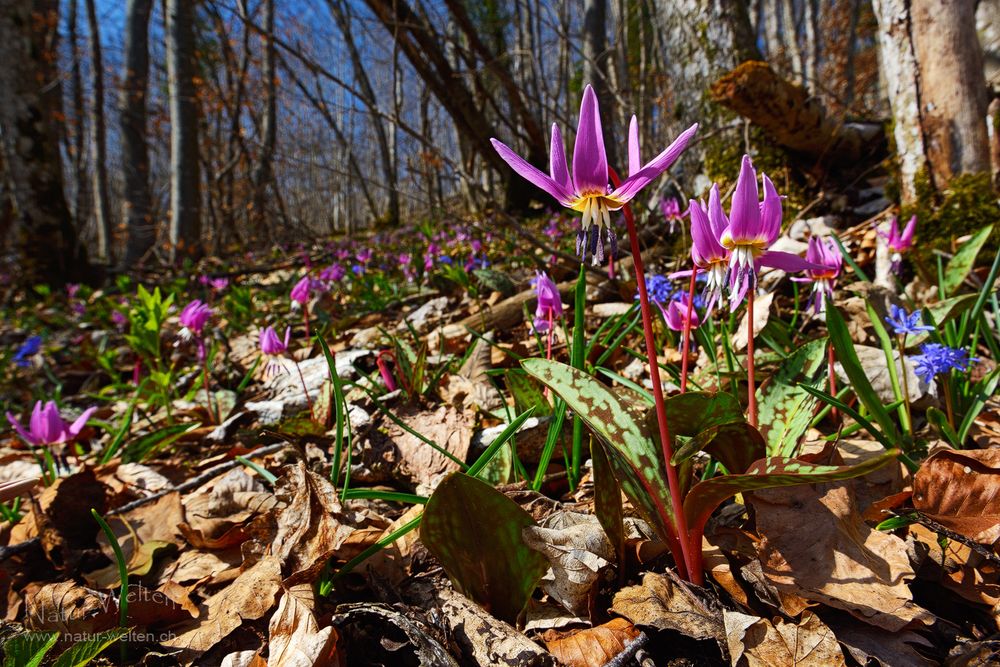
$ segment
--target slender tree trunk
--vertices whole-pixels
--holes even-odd
[[[262,238],[270,238],[269,228],[265,208],[266,187],[272,182],[272,164],[277,138],[276,51],[273,38],[274,32],[274,0],[263,0],[264,24],[264,38],[266,42],[261,76],[264,84],[264,111],[261,130],[262,139],[257,162],[251,178],[253,185],[253,197],[252,214],[255,221],[255,227]],[[241,109],[236,109],[235,114],[239,115]]]
[[[609,132],[613,125],[615,105],[610,94],[609,63],[609,53],[606,36],[608,19],[607,0],[584,0],[583,9],[583,66],[584,82],[592,85],[598,97],[601,115],[604,120],[603,127],[606,150],[609,163],[621,172],[622,168],[617,159],[617,143]]]
[[[198,136],[198,103],[195,82],[194,39],[194,0],[165,0],[168,91],[171,124],[170,197],[170,249],[171,261],[176,261],[183,257],[201,257],[201,215],[200,170]]]
[[[921,173],[925,171],[933,188],[941,190],[955,174],[969,172],[984,172],[990,169],[986,124],[987,100],[981,53],[975,29],[975,0],[872,0],[879,26],[880,63],[894,119],[894,135],[899,166],[902,200],[907,203],[915,202]]]
[[[86,184],[85,117],[78,31],[78,0],[70,0],[67,19],[69,46],[71,57],[71,65],[70,78],[73,115],[72,123],[66,122],[66,141],[67,153],[72,163],[73,193],[72,215],[78,230],[83,230],[89,216],[88,207],[88,188]]]
[[[61,88],[58,69],[59,0],[0,0],[0,92],[0,138],[7,172],[8,196],[14,212],[15,228],[15,248],[19,255],[19,280],[24,286],[42,282],[53,284],[90,278],[85,250],[79,245],[65,198],[58,132],[61,113]]]
[[[106,129],[104,109],[104,80],[103,61],[99,27],[94,0],[86,0],[86,5],[91,53],[91,63],[93,90],[93,101],[90,128],[90,153],[92,157],[92,179],[94,208],[97,237],[97,257],[106,263],[111,261],[112,227],[108,187],[106,144]]]
[[[147,141],[147,98],[149,63],[148,34],[152,0],[129,0],[126,13],[125,54],[123,85],[120,98],[120,109],[122,148],[122,176],[124,185],[122,211],[127,236],[124,263],[126,267],[135,267],[155,243],[156,229],[152,216],[152,200],[149,181],[149,157]]]

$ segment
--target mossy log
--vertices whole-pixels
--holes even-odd
[[[844,123],[828,116],[817,98],[811,97],[806,90],[783,79],[764,61],[746,61],[720,79],[709,88],[712,99],[746,118],[763,129],[775,142],[799,155],[812,160],[819,166],[840,166],[877,161],[885,155],[886,145],[882,125],[870,123]]]

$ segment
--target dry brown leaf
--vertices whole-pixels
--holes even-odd
[[[547,649],[560,663],[574,667],[601,667],[624,650],[627,643],[639,636],[640,632],[626,619],[616,618],[605,624],[575,632],[567,636],[548,639],[543,636]]]
[[[209,650],[244,622],[261,618],[272,608],[281,585],[281,562],[275,557],[265,557],[246,570],[230,584],[206,600],[202,606],[200,618],[185,625],[185,629],[162,643],[167,646],[199,653]]]
[[[981,450],[941,450],[924,461],[914,478],[912,502],[915,508],[950,530],[975,540],[991,543],[996,539],[996,528],[1000,523],[1000,449]]]
[[[754,308],[754,314],[753,331],[755,338],[759,335],[766,325],[769,319],[771,307],[774,297],[774,292],[769,292],[762,296],[755,297]],[[738,351],[743,350],[747,347],[747,329],[748,322],[747,313],[744,313],[737,328],[733,333],[731,340],[734,349]]]
[[[243,560],[241,552],[237,547],[229,550],[208,552],[196,550],[189,550],[181,553],[179,557],[165,569],[159,578],[159,583],[173,582],[179,584],[186,584],[194,582],[209,583],[217,583],[216,578],[225,572],[232,570],[238,570]]]
[[[297,585],[285,590],[278,607],[270,621],[267,667],[312,667],[316,665],[330,665],[334,660],[338,635],[333,627],[319,628],[312,611],[314,604],[312,585],[307,583]]]
[[[615,558],[614,548],[594,515],[571,512],[559,512],[547,518],[542,526],[529,526],[523,529],[522,536],[526,545],[544,555],[550,561],[550,569],[543,577],[540,583],[544,591],[571,612],[582,617],[588,617],[592,591],[600,576],[601,570],[609,565]]]
[[[111,597],[100,592],[79,585],[72,581],[66,581],[47,585],[26,593],[26,610],[25,625],[34,630],[47,631],[57,631],[63,633],[97,633],[114,627],[117,621],[117,604]]]
[[[665,574],[645,573],[641,585],[623,588],[613,597],[612,612],[623,616],[639,626],[647,626],[663,630],[674,630],[697,639],[714,639],[723,645],[725,641],[725,634],[719,609],[714,601],[707,597],[703,600],[696,595],[693,587]]]
[[[914,574],[907,557],[905,543],[895,536],[871,529],[859,516],[849,482],[778,488],[747,494],[747,498],[756,510],[757,528],[763,538],[758,550],[764,573],[776,588],[847,611],[860,619],[890,631],[899,631],[914,621],[932,622],[932,615],[912,602],[912,595],[906,583]]]
[[[208,482],[183,498],[186,522],[178,526],[187,541],[199,549],[223,549],[239,544],[248,538],[244,526],[257,515],[267,512],[276,506],[277,500],[273,494],[267,491],[259,480],[243,468],[236,468]]]
[[[857,620],[846,614],[837,613],[823,615],[827,625],[833,631],[841,644],[855,661],[863,665],[875,663],[881,667],[927,667],[936,663],[925,658],[915,650],[916,646],[932,650],[934,644],[918,634],[907,630],[891,633]]]
[[[271,545],[272,554],[282,562],[287,584],[313,580],[353,531],[353,526],[360,522],[350,513],[346,512],[338,500],[336,491],[329,480],[306,469],[304,461],[286,467],[276,486],[275,494],[287,504],[278,510],[274,519],[278,525]]]
[[[393,423],[388,423],[386,427],[389,436],[402,457],[401,466],[403,473],[415,482],[417,494],[428,495],[447,474],[460,469],[458,464],[429,446],[425,442]],[[395,415],[406,425],[448,451],[459,460],[464,461],[468,453],[472,434],[472,416],[449,405],[442,405],[436,410],[419,412],[403,411]]]
[[[727,643],[732,664],[750,667],[772,667],[778,665],[794,665],[798,667],[834,667],[846,664],[837,640],[832,631],[814,614],[808,611],[804,612],[798,624],[786,622],[777,617],[773,622],[760,617],[724,610],[724,620]]]

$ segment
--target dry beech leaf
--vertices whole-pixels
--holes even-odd
[[[528,526],[522,530],[522,537],[527,546],[541,553],[549,560],[550,569],[541,579],[540,584],[544,591],[574,614],[584,617],[588,615],[592,590],[600,577],[600,571],[611,563],[615,557],[614,550],[596,516],[572,512],[559,512],[547,518],[542,526]]]
[[[846,614],[838,613],[824,614],[824,620],[844,648],[858,664],[865,665],[877,665],[881,667],[928,667],[936,663],[925,658],[915,650],[917,646],[933,651],[934,645],[925,638],[914,632],[906,630],[892,633],[888,633],[881,629],[862,622]]]
[[[601,667],[624,650],[627,643],[639,636],[640,632],[626,619],[616,618],[605,624],[575,632],[566,636],[549,639],[543,637],[546,647],[559,662],[570,667]]]
[[[1000,523],[1000,449],[981,450],[942,450],[925,460],[914,477],[912,502],[915,508],[948,529],[973,539],[991,543],[996,539],[995,529]]]
[[[26,593],[26,612],[25,625],[34,630],[78,634],[91,634],[100,632],[114,627],[117,621],[117,604],[111,597],[94,590],[83,587],[71,581],[44,585],[32,593]]]
[[[278,607],[270,621],[267,667],[311,667],[315,665],[328,665],[332,663],[337,641],[337,634],[332,625],[320,630],[312,610],[314,605],[312,585],[307,583],[297,585],[285,590]]]
[[[280,561],[273,557],[266,557],[247,569],[229,585],[207,599],[202,605],[200,618],[185,625],[185,630],[161,643],[169,647],[183,649],[196,653],[207,651],[237,628],[246,620],[255,620],[261,618],[272,608],[281,585]]]
[[[696,596],[691,585],[685,584],[666,574],[646,573],[641,585],[623,588],[613,598],[612,611],[628,619],[638,626],[647,626],[663,630],[673,630],[697,639],[714,639],[723,645],[725,641],[725,633],[718,606],[707,597],[703,600]]]
[[[770,667],[778,665],[794,665],[798,667],[833,667],[845,665],[845,660],[836,638],[831,630],[814,614],[808,611],[804,612],[798,624],[786,622],[777,617],[773,622],[754,616],[725,610],[723,614],[728,648],[732,664],[750,667]]]
[[[914,621],[932,622],[933,615],[914,604],[906,580],[913,576],[904,542],[893,535],[871,529],[859,516],[849,481],[825,484],[778,488],[747,494],[747,499],[756,510],[757,528],[763,538],[759,546],[759,556],[765,576],[780,590],[847,611],[858,618],[892,632],[899,631]]]
[[[401,466],[404,473],[416,483],[416,493],[428,496],[441,480],[449,473],[459,470],[458,464],[429,446],[425,442],[393,423],[387,423],[386,427],[389,437],[395,445],[402,458]],[[442,405],[437,410],[417,412],[400,411],[396,416],[410,428],[436,443],[462,461],[466,459],[471,442],[472,430],[471,415],[450,405]]]

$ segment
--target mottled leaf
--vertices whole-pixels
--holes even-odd
[[[988,225],[974,234],[958,251],[949,261],[945,268],[942,283],[942,288],[945,296],[952,294],[960,287],[974,266],[976,258],[993,231],[993,225]]]
[[[624,552],[625,540],[623,518],[623,510],[620,487],[616,479],[606,452],[601,443],[591,439],[591,456],[593,464],[593,477],[595,513],[601,526],[614,547],[615,552],[620,560]]]
[[[819,465],[795,459],[772,457],[760,460],[753,464],[745,474],[715,477],[695,485],[684,500],[684,508],[690,532],[700,533],[711,514],[726,499],[742,492],[771,488],[843,480],[866,474],[895,459],[899,450],[891,450],[853,466],[841,466]]]
[[[427,502],[420,531],[423,543],[438,559],[458,590],[497,617],[514,624],[548,566],[547,560],[539,553],[526,546],[522,539],[522,528],[536,525],[532,517],[514,502],[485,482],[461,473],[453,473],[441,482]]]
[[[766,439],[768,455],[783,455],[787,456],[805,432],[812,418],[817,399],[797,385],[799,381],[814,385],[820,381],[827,341],[819,339],[805,344],[786,359],[767,385],[758,389],[758,417],[761,432]]]

